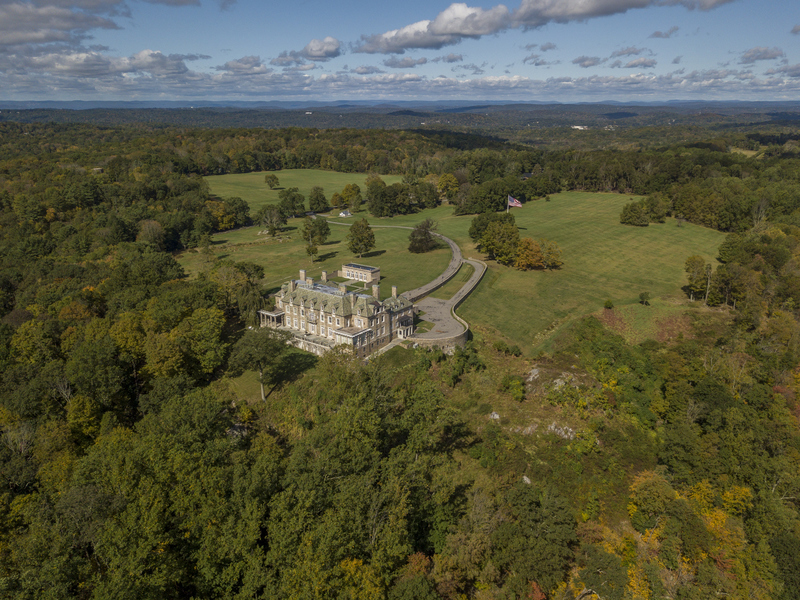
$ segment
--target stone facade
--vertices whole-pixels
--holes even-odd
[[[360,357],[365,357],[397,338],[405,339],[413,334],[414,305],[407,299],[397,295],[396,288],[392,288],[392,296],[381,302],[379,298],[379,285],[372,285],[372,295],[347,290],[342,283],[337,287],[325,282],[315,282],[301,271],[301,278],[284,284],[276,296],[276,306],[274,311],[259,311],[261,327],[268,326],[291,332],[293,336],[292,343],[299,348],[321,355],[336,346],[344,346]]]

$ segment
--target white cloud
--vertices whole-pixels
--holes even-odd
[[[296,51],[291,52],[285,51],[280,53],[277,57],[270,60],[270,64],[273,65],[283,67],[289,67],[293,65],[305,63],[304,58]]]
[[[108,57],[100,53],[83,51],[42,53],[38,55],[21,58],[19,65],[37,76],[44,75],[79,77],[103,77],[127,75],[145,76],[159,78],[168,78],[184,76],[190,73],[185,61],[209,57],[202,55],[165,55],[161,52],[150,50],[143,50],[129,57]]]
[[[740,60],[740,64],[753,64],[757,61],[767,60],[771,60],[785,57],[785,53],[779,48],[775,47],[771,48],[763,47],[754,47],[744,52]]]
[[[88,31],[95,29],[118,29],[117,24],[107,18],[81,11],[57,6],[35,6],[29,3],[13,2],[0,6],[0,45],[42,44],[56,42],[76,42],[85,37]]]
[[[600,64],[605,61],[599,57],[580,56],[572,60],[572,63],[577,65],[583,68],[587,68],[595,66]]]
[[[672,61],[672,64],[676,64],[676,65],[681,63],[683,57],[681,54],[680,56],[676,56]]]
[[[313,63],[306,63],[298,65],[290,67],[284,70],[290,72],[304,72],[316,69],[319,67]]]
[[[463,3],[454,3],[438,15],[430,24],[430,29],[433,34],[446,36],[453,35],[463,37],[477,37],[494,33],[508,27],[510,14],[505,5],[499,5],[487,10],[475,7],[470,7]]]
[[[227,62],[223,65],[214,68],[219,71],[225,71],[233,74],[242,75],[256,75],[271,72],[261,60],[259,56],[246,56],[239,59]]]
[[[779,75],[786,76],[792,78],[800,78],[800,64],[793,65],[784,65],[780,67],[774,69],[770,69],[765,73],[768,75]]]
[[[352,70],[354,73],[362,75],[368,75],[380,73],[385,73],[377,67],[373,66],[360,66]]]
[[[488,63],[484,63],[479,66],[473,63],[473,64],[458,65],[452,68],[452,72],[467,72],[473,75],[481,75],[485,73],[484,69]]]
[[[463,3],[453,3],[432,20],[423,20],[402,28],[375,35],[363,36],[355,48],[356,52],[369,53],[402,54],[408,49],[418,48],[423,49],[437,49],[460,42],[463,38],[475,38],[494,33],[508,28],[510,24],[510,13],[504,5],[499,5],[487,10],[475,7],[470,7]]]
[[[411,68],[428,63],[427,59],[423,57],[418,59],[414,59],[407,57],[400,59],[396,57],[391,57],[383,61],[384,65],[391,68]]]
[[[547,43],[542,44],[539,49],[541,52],[545,52],[551,50],[553,50],[557,48],[556,44],[555,44],[551,42],[547,42]]]
[[[406,95],[422,99],[455,98],[481,100],[491,97],[522,100],[531,99],[569,101],[621,98],[648,100],[677,98],[718,99],[759,99],[767,95],[774,99],[795,99],[800,93],[800,65],[783,66],[771,77],[754,77],[749,71],[724,69],[692,72],[687,76],[681,71],[660,75],[636,72],[623,76],[556,77],[543,79],[504,75],[467,78],[441,76],[430,78],[409,72],[367,75],[340,73],[322,73],[315,77],[311,72],[277,72],[246,74],[246,70],[221,71],[210,75],[187,70],[172,76],[155,76],[148,72],[135,70],[146,66],[154,70],[164,62],[168,68],[182,70],[179,65],[168,66],[171,58],[148,50],[124,61],[116,62],[98,56],[75,58],[71,68],[62,63],[63,71],[0,70],[0,89],[14,89],[16,96],[7,98],[52,97],[52,89],[58,89],[58,98],[108,98],[151,99],[163,94],[176,99],[219,98],[262,99],[267,95],[274,98],[295,99],[350,98],[396,98]],[[74,76],[77,62],[88,76]],[[242,64],[256,65],[258,61],[239,59]],[[120,74],[122,68],[133,70]]]
[[[679,26],[673,26],[665,32],[660,31],[656,31],[649,36],[651,38],[659,38],[666,39],[671,37],[679,30]]]
[[[311,40],[301,51],[282,51],[279,56],[271,60],[270,64],[282,67],[290,67],[304,64],[306,60],[323,62],[341,55],[341,42],[335,38],[328,36],[321,40],[317,39]]]
[[[326,61],[341,55],[341,42],[335,38],[328,36],[321,40],[314,39],[306,45],[300,53],[303,57],[313,61]]]
[[[655,67],[657,63],[655,59],[641,57],[631,61],[624,65],[624,68],[651,68]]]
[[[365,35],[354,46],[354,51],[368,53],[401,54],[410,49],[440,49],[445,46],[456,44],[466,38],[475,38],[500,32],[512,28],[534,29],[552,22],[564,23],[624,13],[628,10],[667,5],[681,5],[689,9],[709,10],[734,0],[522,0],[520,6],[512,12],[506,6],[501,4],[487,10],[477,7],[471,7],[463,3],[453,3],[432,20],[423,20],[381,34]],[[674,31],[670,30],[666,37]]]
[[[436,57],[430,61],[436,63],[440,62],[449,63],[454,63],[463,61],[463,54],[458,54],[451,53],[444,56]]]
[[[611,54],[611,58],[615,58],[623,56],[637,56],[645,52],[651,52],[647,49],[643,48],[631,47],[626,48],[615,51]]]
[[[522,62],[525,64],[530,64],[534,66],[547,66],[558,63],[545,60],[540,54],[533,53],[525,57]]]
[[[408,49],[418,48],[431,49],[440,49],[445,46],[455,44],[462,40],[462,36],[433,34],[430,30],[431,21],[425,20],[407,26],[400,29],[392,30],[385,33],[366,36],[362,36],[360,41],[354,47],[355,52],[365,53],[402,54]]]

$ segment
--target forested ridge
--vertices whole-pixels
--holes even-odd
[[[795,598],[800,584],[800,306],[800,164],[795,132],[779,131],[643,150],[542,150],[455,134],[368,130],[264,130],[5,123],[0,127],[0,589],[8,598],[585,598],[618,599]],[[693,298],[689,328],[674,341],[629,344],[592,316],[578,322],[545,354],[513,351],[492,339],[477,339],[451,356],[422,349],[390,352],[366,365],[336,351],[320,359],[285,347],[266,332],[246,330],[263,303],[268,265],[212,259],[199,277],[188,279],[172,253],[209,244],[211,234],[250,223],[254,217],[241,199],[212,197],[202,175],[313,167],[406,176],[394,191],[367,190],[367,205],[394,214],[390,203],[427,181],[463,215],[500,210],[510,193],[525,203],[562,190],[610,191],[643,196],[646,222],[668,215],[729,232],[714,265],[687,255],[686,296]],[[243,401],[236,377],[244,370],[259,372],[267,401]],[[403,210],[424,212],[424,204],[408,201]],[[757,157],[730,150],[759,148]]]

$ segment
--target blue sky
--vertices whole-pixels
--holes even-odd
[[[413,0],[396,3],[377,3],[364,0],[277,2],[246,0],[38,0],[31,2],[0,0],[0,100],[435,100],[440,99],[534,101],[656,101],[676,99],[735,100],[800,100],[800,4],[795,0],[523,0],[510,4],[476,4]]]

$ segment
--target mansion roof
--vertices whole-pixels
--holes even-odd
[[[381,302],[371,295],[355,292],[346,292],[339,288],[320,283],[310,283],[299,280],[282,286],[280,295],[284,305],[301,306],[305,308],[342,316],[347,316],[355,314],[370,317],[384,310],[395,312],[412,306],[411,302],[403,297],[391,297]]]

